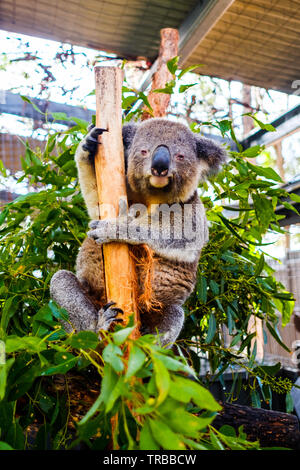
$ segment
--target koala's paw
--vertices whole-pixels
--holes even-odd
[[[92,221],[89,225],[92,230],[90,230],[87,234],[88,237],[93,239],[99,244],[106,243],[116,239],[116,232],[114,237],[113,235],[113,227],[112,223],[109,219],[105,219],[103,220],[96,220]]]
[[[102,330],[107,331],[110,327],[113,322],[123,322],[123,318],[117,318],[118,313],[119,314],[124,314],[123,310],[117,307],[112,307],[117,304],[114,302],[109,302],[100,309],[98,313],[97,331]]]
[[[93,162],[97,149],[97,147],[101,142],[98,141],[98,136],[103,134],[103,132],[107,132],[107,129],[98,128],[91,124],[88,128],[88,133],[79,145],[76,154],[76,160],[87,161]]]

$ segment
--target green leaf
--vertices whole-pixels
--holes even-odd
[[[120,376],[108,399],[106,405],[106,413],[107,413],[111,410],[114,405],[116,401],[124,392],[124,378],[121,376]]]
[[[148,110],[148,112],[152,113],[151,112],[153,111],[149,101],[146,95],[142,92],[140,92],[138,96],[138,98],[142,100],[145,105],[147,106]]]
[[[1,174],[5,177],[7,177],[7,172],[2,160],[0,160],[0,170]]]
[[[189,379],[178,376],[174,376],[170,386],[169,395],[176,400],[184,403],[188,403],[191,399],[201,409],[206,409],[210,411],[220,411],[222,408],[216,401],[210,392],[201,385],[200,384]]]
[[[79,125],[81,129],[82,129],[86,130],[89,125],[89,122],[86,121],[77,117],[72,116],[69,118],[71,122],[72,121],[73,121]]]
[[[194,84],[190,84],[180,85],[179,89],[179,93],[183,93],[190,88],[198,84],[196,83],[192,83]]]
[[[129,378],[136,374],[144,364],[146,359],[146,356],[144,352],[138,347],[134,344],[133,344],[130,350],[130,353],[128,361],[128,366],[126,371],[125,378]]]
[[[204,276],[200,276],[198,280],[196,288],[198,297],[201,301],[201,302],[205,304],[207,300],[207,281],[205,277]]]
[[[150,425],[149,424],[149,420],[147,419],[143,425],[140,435],[139,448],[142,450],[159,450],[159,446],[155,441],[151,433]]]
[[[101,390],[101,394],[99,394],[96,400],[93,404],[92,406],[82,419],[78,424],[78,426],[82,426],[97,412],[100,407],[100,406],[104,401],[104,392],[103,395]],[[103,387],[107,386],[107,381],[104,386],[102,381],[102,389],[103,391]]]
[[[80,331],[79,333],[71,335],[66,341],[66,344],[71,346],[72,348],[79,349],[96,349],[97,346],[99,342],[98,335],[95,333],[91,331]]]
[[[58,306],[51,300],[50,300],[48,304],[54,317],[58,320],[68,321],[69,320],[69,316],[67,311],[64,309]]]
[[[262,151],[263,149],[263,147],[259,145],[255,145],[255,146],[247,148],[247,149],[242,152],[242,155],[247,158],[254,158],[258,156]]]
[[[293,399],[291,395],[291,393],[287,393],[286,396],[286,412],[288,413],[292,413],[294,409],[294,404]]]
[[[64,374],[71,369],[76,366],[76,365],[78,361],[78,357],[74,357],[72,354],[65,352],[61,353],[57,353],[55,356],[55,361],[57,365],[52,366],[41,373],[42,376],[48,376],[58,374]]]
[[[234,315],[234,313],[232,309],[231,309],[229,305],[227,308],[227,312],[228,326],[229,334],[232,335],[235,328]]]
[[[211,428],[209,432],[209,433],[212,444],[214,448],[214,449],[219,450],[225,450],[225,449],[221,442],[216,435],[212,430]]]
[[[195,375],[193,369],[186,364],[176,358],[176,359],[167,355],[162,354],[158,353],[154,353],[154,357],[160,360],[168,370],[175,371],[183,371],[191,375]]]
[[[125,342],[126,340],[136,327],[137,326],[135,326],[131,327],[123,328],[116,332],[112,334],[112,336],[114,343],[118,346],[119,346]]]
[[[252,403],[252,406],[256,408],[261,408],[261,401],[258,392],[255,390],[251,390],[250,394]]]
[[[263,270],[265,265],[265,259],[263,253],[260,257],[258,264],[256,266],[254,274],[255,277],[259,276]]]
[[[214,420],[215,416],[211,416],[206,418],[202,417],[194,416],[193,414],[186,411],[181,407],[180,407],[178,402],[171,400],[171,409],[166,415],[163,410],[159,409],[159,411],[163,414],[168,425],[174,432],[183,434],[183,435],[196,438],[198,437],[199,431],[203,430]]]
[[[185,446],[183,441],[179,435],[175,433],[162,421],[158,419],[152,420],[154,419],[149,419],[150,428],[153,436],[155,440],[163,449],[170,450],[184,450]]]
[[[236,334],[230,344],[230,347],[234,347],[241,339],[241,334],[239,333],[237,334]]]
[[[289,196],[292,200],[296,202],[300,202],[300,195],[298,195],[294,193],[290,193]]]
[[[239,353],[243,351],[250,343],[252,339],[256,336],[256,332],[252,332],[254,333],[247,335],[245,339],[242,342],[239,348]]]
[[[103,352],[103,357],[104,361],[110,364],[116,372],[120,372],[124,370],[124,365],[120,357],[124,355],[121,349],[116,345],[112,343],[109,343],[105,348]]]
[[[211,343],[216,333],[216,320],[214,314],[210,314],[209,319],[208,325],[208,329],[205,341],[207,345],[208,344]]]
[[[176,82],[175,80],[171,80],[171,81],[166,83],[165,87],[163,88],[152,90],[152,92],[159,93],[172,94],[175,86],[176,86]]]
[[[219,293],[219,285],[216,281],[212,280],[210,280],[209,284],[211,289],[214,296],[217,296]]]
[[[0,364],[0,402],[5,397],[7,381],[7,379],[9,371],[15,360],[14,358],[9,358],[4,364]]]
[[[169,71],[172,75],[175,75],[176,71],[177,71],[178,67],[179,56],[175,56],[167,62],[167,67]]]
[[[271,334],[275,339],[286,351],[290,353],[291,352],[289,348],[284,344],[278,334],[269,322],[266,322],[266,325],[268,329]]]
[[[1,319],[0,323],[1,329],[4,333],[6,330],[10,319],[10,317],[11,319],[18,307],[18,297],[15,295],[6,299],[5,303],[2,309]]]
[[[178,79],[181,79],[186,73],[191,72],[196,69],[203,66],[203,64],[195,64],[197,65],[192,65],[182,70],[181,71],[178,76]]]
[[[219,430],[219,432],[227,436],[234,437],[236,437],[236,433],[235,429],[231,426],[229,425],[223,425]]]
[[[47,349],[47,345],[41,338],[37,337],[21,337],[14,335],[12,335],[6,338],[5,345],[5,349],[7,354],[18,351],[25,350],[28,352],[37,353]]]
[[[0,449],[1,451],[10,450],[14,450],[13,447],[12,447],[8,444],[6,442],[0,441]]]
[[[250,113],[246,113],[242,115],[249,116],[254,120],[256,121],[260,128],[266,130],[270,132],[274,132],[277,130],[270,124],[265,124]]]
[[[279,362],[275,364],[270,366],[265,365],[261,365],[256,369],[255,370],[257,373],[262,370],[264,372],[268,375],[273,376],[274,376],[278,373],[281,368],[281,363]]]
[[[86,423],[97,411],[103,402],[106,406],[106,411],[109,411],[113,405],[114,401],[117,397],[113,396],[113,392],[116,388],[118,381],[118,376],[111,366],[110,364],[105,364],[103,370],[103,377],[101,385],[101,392],[94,404],[82,419],[79,424],[82,425]]]
[[[26,102],[32,105],[32,106],[35,110],[41,114],[45,115],[45,113],[40,110],[29,98],[23,95],[20,95],[21,99]]]
[[[13,422],[10,427],[5,437],[7,443],[13,447],[13,449],[20,450],[24,450],[24,439],[25,441],[23,430],[19,423],[17,422]]]
[[[298,215],[300,215],[297,209],[291,204],[285,201],[281,201],[281,204],[286,208],[289,210],[293,211],[294,212]]]
[[[6,218],[9,213],[9,209],[7,206],[0,214],[0,227],[3,224]]]
[[[67,115],[65,114],[67,113],[61,112],[52,112],[51,114],[53,118],[53,119],[57,120],[61,120],[68,121],[69,119]]]
[[[155,382],[159,393],[158,395],[156,404],[157,406],[162,403],[165,399],[167,397],[170,385],[170,377],[169,373],[167,369],[164,365],[161,360],[157,359],[157,357],[153,357],[153,361],[155,377]]]
[[[276,172],[273,168],[269,167],[265,167],[254,165],[249,162],[248,161],[248,165],[255,173],[268,179],[282,183],[283,183],[282,179],[281,178]]]

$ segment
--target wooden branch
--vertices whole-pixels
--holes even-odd
[[[246,84],[243,84],[243,98],[242,100],[244,104],[244,113],[250,112],[249,111],[249,107],[251,110],[251,86]],[[253,119],[248,116],[244,116],[242,117],[243,127],[243,137],[247,136],[254,126],[254,122]]]
[[[248,440],[253,441],[259,440],[262,447],[272,447],[277,446],[300,450],[300,441],[299,422],[296,416],[291,414],[269,410],[227,403],[221,403],[223,409],[217,416],[212,424],[217,429],[224,425],[229,425],[233,427],[238,431],[238,428],[243,425],[244,431],[247,435]]]
[[[157,69],[153,76],[151,90],[164,88],[167,82],[169,82],[173,78],[167,67],[167,62],[174,57],[178,55],[179,34],[177,29],[169,28],[165,28],[161,30],[161,40],[159,54],[157,61]],[[152,108],[154,117],[165,117],[170,100],[170,94],[160,93],[154,93],[151,91],[147,97]],[[147,110],[147,108],[145,108],[141,119],[144,120],[148,119],[152,117]]]
[[[123,71],[115,67],[95,67],[96,95],[96,126],[109,130],[101,135],[101,145],[99,145],[95,160],[95,167],[99,202],[100,212],[100,218],[115,218],[118,214],[119,202],[120,198],[127,202],[122,134],[122,110],[121,106],[122,94]],[[135,267],[127,244],[115,242],[103,245],[104,268],[107,300],[116,302],[118,306],[124,310],[124,321],[127,323],[129,317],[133,312],[135,316],[135,323],[139,325],[136,297]],[[137,327],[133,333],[132,337],[139,337],[139,332]]]

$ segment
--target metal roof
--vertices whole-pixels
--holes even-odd
[[[289,93],[293,93],[292,82],[300,78],[300,2],[296,0],[235,0],[219,20],[185,61],[186,65],[204,63],[201,73],[228,79],[236,79],[251,85],[277,89]]]
[[[197,0],[84,0],[58,0],[51,2],[44,0],[1,0],[0,5],[0,28],[7,30],[70,43],[115,53],[123,57],[131,57],[144,56],[152,60],[157,56],[160,40],[160,29],[166,27],[178,28],[186,16],[198,4]]]
[[[179,52],[182,64],[187,65],[200,63],[205,65],[197,70],[202,74],[228,79],[236,79],[252,85],[276,89],[289,93],[293,93],[292,82],[300,79],[300,0],[119,0],[76,0],[48,2],[44,0],[0,0],[0,28],[6,30],[70,43],[115,53],[119,56],[127,58],[146,57],[153,62],[158,52],[161,28],[168,27],[178,28],[180,33]]]

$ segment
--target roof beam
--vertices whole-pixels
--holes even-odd
[[[179,29],[180,40],[179,43],[179,54],[181,58],[180,65],[182,66],[188,59],[210,31],[227,10],[234,2],[236,0],[202,0],[192,12],[187,17],[181,25]]]
[[[95,111],[86,108],[82,108],[75,106],[39,99],[28,97],[32,103],[33,103],[43,112],[41,113],[35,110],[31,104],[23,100],[20,95],[4,90],[0,90],[0,113],[5,113],[30,118],[37,121],[50,122],[54,120],[51,113],[56,112],[64,113],[69,117],[75,117],[90,122]],[[59,123],[69,126],[75,124],[71,121],[66,121],[60,120]],[[47,113],[47,118],[43,113]]]
[[[274,145],[290,135],[300,130],[300,105],[298,105],[276,119],[271,122],[271,124],[276,130],[276,132],[270,132],[264,129],[255,130],[242,141],[241,144],[243,147],[245,149],[251,146],[257,145],[261,145],[268,146]]]
[[[188,15],[179,28],[179,45],[180,65],[182,66],[204,38],[209,32],[220,18],[235,0],[200,0],[200,1],[196,8]],[[143,92],[150,86],[153,74],[156,72],[157,66],[157,59],[156,59],[149,70],[145,73],[138,89]]]

